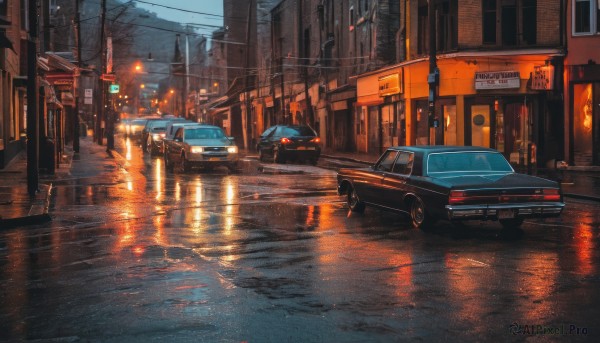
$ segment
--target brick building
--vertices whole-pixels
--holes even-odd
[[[565,141],[564,152],[565,160],[576,167],[583,167],[592,165],[599,166],[600,162],[600,3],[596,1],[572,1],[567,1],[567,8],[566,23],[568,54],[565,61],[565,78],[564,82],[565,96],[564,109],[565,121],[558,124],[564,131]]]

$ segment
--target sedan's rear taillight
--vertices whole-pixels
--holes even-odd
[[[320,138],[318,137],[316,137],[312,139],[311,142],[314,143],[320,143]]]
[[[289,139],[285,137],[284,137],[280,139],[281,144],[289,144],[293,142]]]
[[[454,190],[450,192],[449,197],[449,204],[453,205],[458,204],[463,204],[466,199],[466,193],[467,192],[463,191]]]
[[[560,193],[558,189],[544,189],[543,192],[543,201],[560,201],[561,199]]]

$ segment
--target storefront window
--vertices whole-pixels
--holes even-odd
[[[593,89],[592,84],[576,84],[574,87],[574,106],[573,110],[574,138],[574,151],[576,164],[591,161],[592,155],[593,138],[592,136],[593,120]]]
[[[417,101],[416,114],[416,137],[415,141],[416,145],[429,145],[429,132],[428,109],[428,103],[425,101]]]
[[[504,112],[500,114],[502,123],[497,119],[497,135],[501,135],[499,126],[503,132],[503,149],[499,150],[504,152],[509,159],[511,163],[520,164],[524,164],[525,162],[528,146],[530,142],[529,121],[529,111],[525,102],[518,102],[514,103],[509,103],[504,106]]]
[[[395,122],[393,105],[386,105],[381,108],[382,114],[383,143],[383,147],[389,147],[395,145],[394,135],[395,131],[395,126],[396,122]]]
[[[444,145],[457,145],[457,137],[456,114],[456,105],[443,105],[444,123]]]
[[[471,108],[471,140],[472,146],[490,147],[490,105],[473,105]]]

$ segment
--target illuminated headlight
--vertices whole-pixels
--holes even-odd
[[[160,134],[153,134],[152,136],[154,141],[160,140],[161,138]]]
[[[232,146],[227,148],[228,153],[238,153],[238,147],[236,146]]]
[[[205,150],[204,149],[203,147],[191,147],[191,153],[201,153]]]

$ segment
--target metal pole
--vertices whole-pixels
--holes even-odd
[[[429,73],[428,82],[429,86],[428,119],[428,140],[429,144],[433,145],[437,144],[436,139],[436,116],[435,111],[436,89],[439,79],[439,74],[437,70],[436,57],[436,32],[435,7],[435,0],[429,0],[428,7],[429,40]]]
[[[28,76],[27,89],[27,176],[28,194],[33,197],[39,190],[39,168],[38,164],[39,148],[38,101],[37,66],[38,17],[37,8],[37,0],[29,0],[29,35],[27,43],[27,71]]]
[[[98,80],[97,112],[96,130],[97,134],[97,141],[98,145],[103,145],[103,140],[102,123],[104,120],[104,82],[102,79],[102,74],[104,74],[104,67],[105,63],[104,59],[105,55],[105,39],[104,30],[105,24],[106,4],[106,0],[101,0],[101,12],[100,41],[100,47],[101,51],[100,56],[99,70],[100,74]]]
[[[80,134],[79,111],[79,104],[80,96],[79,96],[81,84],[80,80],[80,68],[82,67],[81,48],[80,20],[79,7],[79,0],[74,0],[75,4],[75,16],[74,20],[76,40],[77,54],[77,63],[78,69],[75,77],[79,78],[79,82],[73,83],[77,86],[74,89],[74,99],[75,103],[74,114],[74,126],[73,149],[75,153],[79,153],[80,147],[80,143],[79,138]]]

